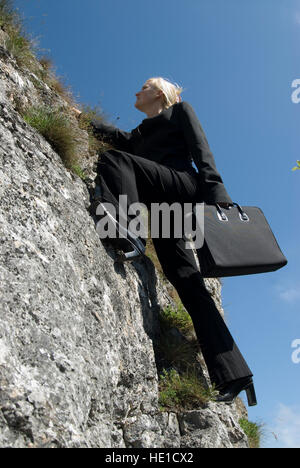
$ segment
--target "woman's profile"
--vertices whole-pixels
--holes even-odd
[[[228,209],[233,203],[217,170],[215,162],[202,127],[191,105],[181,99],[182,87],[158,76],[147,80],[136,95],[135,108],[147,115],[138,126],[129,133],[96,121],[92,122],[95,136],[102,140],[109,141],[115,149],[104,152],[99,159],[97,170],[97,178],[101,188],[100,205],[107,204],[114,206],[116,215],[113,220],[121,238],[121,245],[124,261],[143,255],[145,251],[145,241],[135,235],[126,228],[124,222],[120,223],[119,196],[126,195],[128,206],[137,202],[144,203],[149,209],[152,203],[197,203],[218,204]],[[168,238],[160,237],[152,240],[164,274],[177,291],[182,302],[191,317],[211,381],[220,392],[215,401],[231,403],[241,391],[246,390],[249,406],[257,404],[252,378],[252,373],[237,346],[206,287],[196,262],[193,250],[186,248],[186,241],[171,234]]]

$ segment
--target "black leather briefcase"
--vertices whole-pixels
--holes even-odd
[[[214,277],[223,277],[263,273],[275,271],[283,267],[287,264],[287,260],[283,254],[267,221],[261,209],[257,207],[245,206],[242,207],[235,202],[233,207],[223,209],[218,204],[212,205],[204,205],[204,242],[202,247],[196,251],[199,259],[201,273],[205,278]]]

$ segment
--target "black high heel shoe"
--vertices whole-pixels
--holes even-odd
[[[105,206],[101,203],[97,202],[98,207],[100,205],[103,210],[113,223],[120,237],[110,239],[110,242],[116,247],[117,253],[117,262],[122,263],[139,259],[145,255],[146,240],[140,239],[134,235],[127,229],[120,224]],[[97,218],[97,209],[96,211],[95,222],[99,221],[99,215]]]
[[[219,394],[216,398],[215,401],[219,402],[223,402],[229,404],[235,400],[239,393],[245,390],[246,392],[248,402],[248,406],[253,406],[257,405],[256,395],[252,378],[241,378],[243,379],[238,379],[231,382],[225,385],[219,390]]]

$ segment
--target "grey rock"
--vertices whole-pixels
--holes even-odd
[[[179,420],[181,435],[181,447],[208,448],[248,448],[248,442],[242,430],[236,423],[237,419],[237,415],[233,405],[222,405],[211,402],[206,407],[200,410],[196,410],[183,413],[179,416]]]

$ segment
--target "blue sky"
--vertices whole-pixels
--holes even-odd
[[[175,81],[184,87],[183,99],[192,104],[205,131],[227,189],[234,201],[244,205],[260,206],[289,262],[286,267],[274,273],[223,279],[223,304],[229,326],[241,350],[253,371],[259,406],[249,409],[249,420],[265,423],[263,447],[300,447],[300,364],[292,362],[292,342],[300,337],[300,274],[299,217],[300,171],[290,171],[300,157],[300,104],[292,102],[292,82],[300,77],[300,0],[81,0],[16,0],[15,4],[25,16],[26,29],[38,40],[43,53],[52,57],[59,75],[70,85],[79,103],[101,106],[110,121],[126,131],[136,127],[145,116],[134,108],[134,94],[150,76],[163,76]]]

